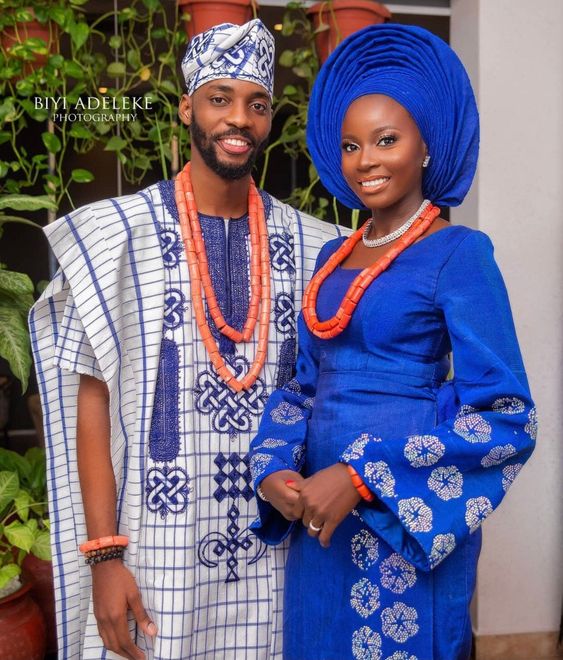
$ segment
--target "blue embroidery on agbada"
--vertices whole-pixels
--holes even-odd
[[[226,583],[240,581],[237,571],[239,563],[239,557],[243,552],[249,557],[247,564],[252,564],[258,561],[264,554],[267,546],[254,536],[248,527],[242,530],[238,523],[240,511],[236,504],[236,500],[241,497],[248,502],[252,499],[253,495],[248,455],[242,457],[234,451],[227,457],[221,451],[216,457],[214,461],[218,469],[214,479],[218,486],[214,493],[215,498],[219,503],[228,497],[233,500],[227,514],[228,522],[226,533],[217,531],[207,534],[200,542],[198,548],[198,557],[203,564],[210,568],[216,568],[222,559],[226,562],[227,572]],[[254,553],[250,552],[254,546]]]
[[[161,468],[152,468],[147,472],[146,500],[148,509],[154,512],[158,512],[163,519],[170,513],[177,514],[183,513],[187,508],[190,490],[189,485],[189,478],[185,470],[179,467],[165,466]]]
[[[228,433],[234,438],[239,432],[249,431],[252,427],[252,417],[259,417],[263,411],[267,398],[267,394],[264,381],[259,377],[251,389],[235,394],[217,374],[211,363],[208,369],[199,373],[196,379],[196,386],[194,390],[196,408],[201,414],[212,415],[212,427],[219,433]],[[240,355],[225,361],[237,377],[249,370],[249,362],[245,357]]]
[[[179,421],[179,348],[173,340],[163,338],[162,342],[151,427],[149,435],[149,449],[150,457],[155,461],[172,461],[177,457],[180,446]]]

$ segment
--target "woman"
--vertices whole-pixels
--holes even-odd
[[[320,253],[316,273],[304,297],[296,378],[271,395],[251,451],[251,466],[261,513],[254,532],[273,545],[292,535],[285,584],[284,657],[288,659],[462,660],[469,657],[471,642],[469,610],[481,540],[479,525],[496,507],[534,446],[536,419],[517,342],[505,287],[493,257],[491,243],[483,233],[443,221],[438,206],[460,205],[473,179],[478,151],[478,116],[469,80],[457,56],[444,42],[423,29],[388,24],[370,27],[345,40],[323,67],[313,89],[308,126],[309,149],[325,186],[348,206],[370,208],[373,218],[354,236],[329,242]],[[455,367],[453,380],[446,382],[452,352]]]

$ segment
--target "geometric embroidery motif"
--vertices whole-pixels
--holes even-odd
[[[213,494],[216,500],[220,503],[227,496],[235,499],[241,496],[248,502],[253,498],[253,490],[250,484],[252,480],[249,465],[248,455],[242,458],[235,452],[231,453],[228,458],[221,451],[215,458],[214,463],[218,467],[218,471],[213,480],[219,485]]]
[[[165,306],[164,311],[164,323],[165,327],[172,330],[180,326],[183,321],[184,312],[186,308],[186,302],[185,295],[179,289],[170,289],[164,293],[164,302]]]
[[[285,232],[282,234],[274,234],[270,236],[269,244],[270,246],[270,258],[272,267],[277,271],[288,271],[291,273],[295,272],[293,251],[294,249],[294,243],[293,236]]]
[[[244,554],[249,555],[248,565],[254,564],[265,554],[266,546],[247,528],[241,531],[238,521],[240,511],[236,504],[236,500],[241,497],[248,502],[253,498],[253,491],[250,484],[251,480],[248,454],[243,457],[233,451],[227,458],[224,453],[219,452],[214,461],[218,469],[214,479],[218,486],[214,493],[215,499],[221,503],[227,496],[233,500],[227,512],[228,522],[226,532],[212,532],[206,535],[200,542],[198,548],[198,557],[203,564],[210,568],[218,567],[220,559],[225,561],[227,569],[226,583],[240,581],[237,571],[239,564],[239,555]],[[254,553],[249,552],[254,546]]]
[[[275,318],[275,324],[278,331],[283,334],[287,334],[296,335],[295,312],[293,298],[289,294],[282,292],[276,297],[274,310]]]
[[[233,392],[217,374],[214,368],[210,364],[210,369],[199,373],[196,379],[196,384],[194,391],[196,408],[201,414],[212,415],[212,427],[219,433],[228,433],[232,438],[240,432],[249,432],[252,427],[252,417],[257,417],[262,414],[267,398],[264,380],[258,378],[250,390],[245,390],[238,393]],[[249,365],[248,360],[243,356],[237,356],[233,359],[226,361],[237,377],[248,371]]]
[[[185,471],[181,468],[164,466],[163,468],[152,468],[147,472],[146,500],[148,509],[153,512],[159,512],[162,518],[165,518],[168,513],[178,514],[183,512],[187,508],[189,491],[189,479]]]

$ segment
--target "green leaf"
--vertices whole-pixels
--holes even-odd
[[[30,96],[34,91],[34,85],[31,81],[27,79],[22,79],[24,80],[19,80],[16,84],[16,91],[23,96]]]
[[[19,194],[0,195],[0,209],[9,208],[19,211],[34,211],[43,209],[47,209],[56,211],[57,207],[54,201],[47,196],[36,196]],[[42,135],[52,135],[48,133]]]
[[[4,588],[12,579],[18,576],[21,572],[21,568],[14,563],[9,564],[5,565],[0,568],[0,589]]]
[[[67,23],[68,15],[66,11],[61,7],[52,7],[49,11],[50,18],[61,27],[64,29]],[[61,57],[62,61],[62,56],[58,56]]]
[[[43,55],[47,55],[49,51],[48,50],[48,45],[44,39],[32,37],[25,40],[25,46],[32,52],[36,54]]]
[[[64,58],[62,55],[58,54],[53,54],[55,55],[50,56],[49,60],[48,60],[50,65],[57,69],[61,68],[64,64]]]
[[[4,527],[4,534],[6,538],[13,546],[29,552],[35,541],[35,536],[32,530],[26,525],[18,521],[15,521]]]
[[[297,88],[293,85],[290,84],[285,86],[284,87],[282,94],[285,96],[291,96],[297,94],[298,92]]]
[[[75,122],[72,126],[69,132],[70,136],[75,138],[88,139],[94,137],[87,127],[82,125]]]
[[[71,173],[71,179],[76,182],[83,183],[91,183],[94,179],[94,175],[90,171],[83,169],[73,169]]]
[[[19,310],[14,308],[0,307],[0,356],[7,360],[11,370],[15,377],[21,381],[23,391],[27,390],[27,386],[31,364],[30,343],[28,330]]]
[[[87,3],[89,1],[87,0],[70,0],[70,4],[77,6],[81,6]]]
[[[17,514],[23,522],[27,521],[29,517],[29,506],[33,501],[29,493],[24,490],[20,490],[18,494],[14,499],[14,503],[16,510]]]
[[[113,62],[108,65],[107,70],[107,74],[113,77],[117,77],[124,76],[126,71],[125,64],[121,62]]]
[[[155,28],[151,31],[151,35],[152,39],[160,39],[165,37],[166,35],[166,30],[163,28]]]
[[[112,136],[108,142],[105,148],[106,151],[119,151],[127,145],[127,141],[117,136]]]
[[[78,49],[85,43],[88,38],[89,33],[89,29],[88,25],[84,22],[76,23],[72,22],[69,28],[69,32],[71,36],[72,41],[76,49]]]
[[[56,153],[60,150],[62,146],[59,138],[55,134],[47,132],[42,132],[42,140],[47,149],[51,153]]]
[[[291,69],[298,77],[303,78],[310,78],[312,75],[312,70],[310,66],[306,64],[302,64]]]
[[[156,11],[159,7],[161,3],[160,0],[142,0],[146,8],[152,11]]]
[[[112,35],[112,36],[109,40],[109,46],[113,49],[117,49],[121,46],[122,42],[122,40],[121,36],[117,35]]]
[[[281,53],[278,61],[281,66],[288,67],[292,67],[294,62],[294,52],[291,50],[286,50]]]
[[[0,470],[7,471],[16,471],[21,481],[28,481],[31,474],[31,465],[23,456],[14,451],[3,448],[0,448]]]
[[[42,531],[36,536],[35,541],[30,551],[38,558],[46,561],[50,561],[51,559],[50,536],[47,530]]]
[[[8,504],[10,504],[17,495],[19,491],[19,479],[16,472],[8,471],[0,471],[0,511],[3,511]]]
[[[161,83],[161,88],[167,92],[175,96],[179,96],[180,92],[175,84],[170,80],[165,79]]]
[[[141,68],[141,60],[140,55],[138,51],[134,49],[127,51],[127,61],[129,65],[132,69],[137,69]]]
[[[18,297],[31,298],[33,301],[33,284],[27,274],[1,269],[0,270],[0,293],[6,293],[14,297]]]
[[[17,115],[17,111],[14,102],[11,98],[6,98],[2,104],[0,104],[0,121],[11,122],[15,119]]]
[[[83,79],[84,74],[83,70],[79,64],[71,60],[66,60],[63,66],[63,70],[66,75],[77,80]]]

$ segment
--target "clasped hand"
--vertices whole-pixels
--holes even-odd
[[[351,480],[345,464],[337,463],[316,473],[308,478],[304,478],[297,472],[290,470],[277,471],[264,479],[261,484],[261,490],[270,503],[289,521],[302,520],[310,536],[317,537],[322,547],[326,548],[330,547],[330,540],[336,528],[358,503],[361,498]]]

